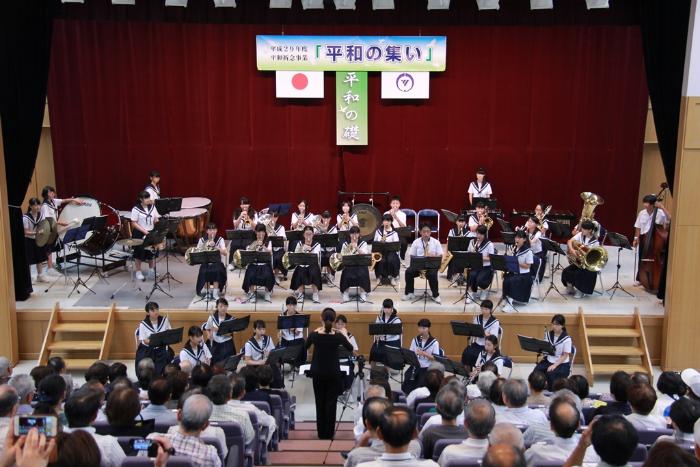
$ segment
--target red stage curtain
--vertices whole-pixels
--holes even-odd
[[[464,205],[467,185],[479,165],[485,167],[503,209],[530,208],[538,201],[580,213],[580,191],[595,191],[607,200],[595,213],[608,229],[631,233],[636,211],[647,100],[639,27],[633,26],[457,27],[421,28],[422,35],[447,34],[448,53],[447,72],[431,74],[430,99],[424,102],[381,101],[379,73],[370,74],[369,147],[341,149],[335,146],[334,73],[326,73],[325,100],[301,101],[275,99],[275,74],[255,70],[255,34],[276,34],[280,28],[267,25],[203,24],[61,20],[55,22],[49,93],[53,144],[58,189],[61,194],[90,193],[120,209],[130,209],[151,168],[162,171],[164,195],[207,196],[213,200],[213,218],[223,227],[230,227],[230,218],[241,194],[250,197],[257,209],[273,202],[309,200],[311,212],[336,209],[336,191],[388,191],[402,195],[405,207],[458,209]],[[416,27],[339,27],[285,26],[285,34],[417,34]]]

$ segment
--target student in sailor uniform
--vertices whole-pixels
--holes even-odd
[[[36,241],[36,230],[39,223],[43,218],[41,214],[41,201],[36,197],[29,199],[29,206],[27,211],[23,216],[24,238],[26,259],[29,265],[36,265],[37,273],[37,282],[49,282],[50,280],[43,272],[43,263],[47,261],[47,255],[46,248],[37,246]]]
[[[236,353],[235,345],[231,334],[219,335],[218,333],[220,325],[224,322],[235,320],[235,318],[227,313],[228,307],[228,302],[225,298],[221,297],[216,301],[216,309],[212,315],[210,315],[204,327],[209,333],[211,352],[211,364],[213,365],[220,362],[224,362]]]
[[[344,303],[350,300],[348,289],[351,287],[360,287],[360,301],[363,302],[367,301],[367,295],[371,289],[370,284],[369,271],[367,266],[350,266],[344,265],[341,274],[340,285],[339,287],[342,294],[342,299]],[[343,244],[341,251],[349,246],[354,247],[354,254],[370,254],[370,249],[366,242],[359,239],[360,235],[360,231],[357,226],[353,226],[349,229],[350,237],[350,241]]]
[[[266,323],[262,320],[255,320],[253,323],[254,334],[246,343],[244,347],[244,360],[246,365],[263,365],[267,364],[267,359],[270,352],[276,348],[272,338],[266,335]],[[273,381],[270,388],[283,388],[284,384],[279,366],[277,365],[271,365],[273,372]]]
[[[251,251],[267,252],[270,255],[266,255],[267,261],[264,263],[251,263],[247,265],[242,287],[248,298],[248,301],[254,303],[257,299],[256,294],[250,289],[254,286],[262,286],[265,290],[265,301],[271,302],[271,294],[275,283],[275,279],[272,267],[272,248],[271,243],[267,239],[266,227],[262,224],[257,224],[255,228],[256,240],[246,247],[246,250]]]
[[[299,265],[295,267],[291,280],[290,288],[297,292],[297,300],[304,300],[304,286],[311,286],[313,295],[312,294],[313,303],[320,303],[319,298],[318,291],[322,289],[321,277],[319,264],[315,262],[310,265]],[[313,241],[313,226],[304,226],[303,242],[297,244],[295,252],[308,253],[313,253],[320,256],[321,248],[320,244]]]
[[[375,362],[386,363],[386,355],[384,348],[388,346],[396,348],[400,348],[402,343],[402,334],[394,335],[380,335],[374,336],[375,341],[371,347],[370,356],[370,362]],[[398,312],[394,307],[392,299],[385,299],[382,304],[382,308],[374,323],[393,324],[401,324],[401,320],[398,316]]]
[[[385,215],[389,214],[392,218],[392,227],[395,229],[407,226],[406,214],[400,209],[401,203],[399,195],[393,195],[390,201],[390,209],[383,214]],[[400,237],[401,244],[400,259],[405,258],[405,254],[408,247],[408,241],[406,237]]]
[[[503,366],[504,360],[500,352],[498,336],[490,334],[484,338],[484,349],[480,352],[473,368],[470,373],[470,380],[475,382],[483,366],[489,363],[495,365],[498,371],[498,375],[503,375]]]
[[[209,365],[212,358],[209,348],[203,343],[203,332],[199,326],[191,326],[188,331],[188,342],[183,347],[179,355],[180,362],[189,362],[193,368],[196,366],[203,364]]]
[[[469,186],[468,191],[469,201],[471,206],[474,206],[475,200],[481,198],[489,199],[493,193],[490,183],[484,180],[486,175],[485,169],[479,168],[476,173],[476,181],[472,181]]]
[[[347,358],[339,358],[339,362],[341,366],[348,366],[350,370],[350,373],[343,376],[344,380],[344,391],[350,388],[354,379],[355,374],[354,367],[354,360]],[[348,321],[346,316],[342,314],[338,314],[333,327],[340,332],[347,329],[347,323]],[[355,337],[347,330],[347,339],[352,347],[352,353],[355,358],[358,354],[359,350]]]
[[[336,225],[331,225],[331,216],[330,211],[326,210],[321,214],[321,219],[315,226],[314,231],[314,235],[334,234],[338,233],[338,229]],[[335,272],[330,266],[329,261],[331,255],[336,252],[337,249],[335,245],[325,247],[321,246],[321,263],[323,280],[327,283],[328,279],[327,275],[334,276]]]
[[[528,236],[528,240],[534,257],[534,261],[531,267],[531,273],[533,277],[537,276],[540,281],[542,280],[546,267],[547,254],[543,249],[542,243],[540,239],[542,236],[542,232],[537,228],[538,220],[536,217],[532,216],[528,218],[524,227],[525,232]]]
[[[279,332],[279,346],[282,347],[299,346],[299,352],[298,356],[294,362],[294,366],[297,368],[306,363],[307,355],[305,347],[304,330],[303,328],[292,328],[288,329],[281,329]],[[282,316],[290,316],[300,314],[297,308],[298,302],[294,296],[288,296],[285,301],[285,308],[281,315]]]
[[[68,198],[60,199],[56,197],[56,189],[51,186],[45,186],[42,190],[42,196],[43,200],[41,206],[40,217],[44,219],[49,218],[53,218],[58,226],[65,227],[69,226],[70,224],[59,220],[59,208],[66,204],[71,204],[84,205],[84,201],[73,198]],[[46,245],[47,259],[47,275],[57,275],[61,274],[55,270],[53,262],[53,252],[60,251],[61,247],[58,238],[53,245]]]
[[[356,214],[351,214],[351,205],[349,201],[344,201],[341,206],[341,212],[336,217],[336,226],[339,231],[343,231],[350,230],[350,228],[354,226],[359,228],[359,222]]]
[[[469,237],[471,232],[466,227],[466,217],[463,215],[459,215],[456,220],[455,226],[448,232],[448,237]],[[451,281],[455,280],[455,276],[463,272],[457,268],[454,261],[451,261],[447,269],[447,279]],[[454,250],[457,251],[462,251],[460,250]],[[449,240],[448,245],[449,247]]]
[[[214,299],[218,299],[219,293],[223,294],[227,281],[227,274],[224,262],[227,255],[227,251],[223,237],[217,236],[217,227],[213,222],[207,225],[206,235],[200,238],[197,245],[197,249],[217,249],[220,253],[220,261],[215,263],[205,264],[201,264],[199,270],[196,285],[196,293],[200,294],[205,286],[213,287],[213,295]],[[209,293],[208,289],[205,293]]]
[[[476,202],[475,213],[470,216],[468,220],[468,227],[469,231],[467,234],[468,237],[476,237],[476,230],[479,225],[483,225],[483,219],[486,215],[486,208],[482,201]]]
[[[273,247],[273,271],[277,274],[282,274],[284,280],[287,280],[287,272],[282,263],[282,258],[285,252],[284,245],[280,247]],[[270,236],[280,237],[286,239],[284,225],[278,224],[279,214],[277,210],[270,211],[271,217],[268,228],[271,230]]]
[[[479,288],[481,290],[479,299],[484,300],[488,297],[488,290],[493,279],[493,272],[490,261],[490,255],[495,254],[495,248],[492,242],[488,241],[487,234],[488,231],[485,225],[481,225],[476,229],[477,236],[476,240],[470,244],[470,251],[481,253],[482,257],[483,267],[480,269],[471,270],[469,274],[468,282],[472,292],[476,293]]]
[[[595,272],[580,268],[572,263],[562,271],[562,284],[567,287],[569,293],[574,293],[575,298],[581,298],[585,295],[589,295],[593,293],[597,279],[597,273]],[[580,242],[582,246],[589,247],[594,247],[599,246],[598,240],[592,233],[594,226],[591,221],[587,220],[581,224],[581,231],[568,240],[567,245],[567,252],[574,252],[573,241]]]
[[[442,356],[443,354],[438,341],[430,333],[431,323],[429,319],[424,318],[419,320],[417,324],[418,334],[412,341],[409,349],[416,354],[419,364],[419,368],[411,367],[402,384],[402,389],[405,394],[408,394],[416,388],[425,385],[425,376],[430,362],[434,360],[435,355]]]
[[[249,231],[254,229],[257,224],[258,215],[251,205],[250,201],[246,196],[241,196],[239,202],[239,207],[233,212],[233,221],[232,221],[234,230],[244,230]],[[229,245],[229,270],[233,271],[235,267],[233,260],[233,255],[237,249],[246,249],[251,240],[242,238],[243,239],[232,239]]]
[[[640,210],[638,214],[634,225],[635,231],[633,242],[633,247],[637,248],[640,261],[645,253],[643,243],[640,247],[640,235],[646,235],[651,229],[654,209],[658,208],[656,213],[655,222],[657,226],[665,226],[670,220],[670,214],[662,203],[658,200],[656,195],[652,194],[643,197],[643,203],[644,209]],[[639,270],[635,280],[639,282]]]
[[[542,227],[539,229],[544,237],[546,237],[549,227],[546,216],[544,218],[545,203],[541,202],[535,205],[534,214],[536,219],[542,219]]]
[[[491,335],[499,337],[501,330],[500,321],[493,316],[493,304],[491,300],[483,300],[480,306],[481,315],[474,316],[473,323],[479,325],[483,328],[485,337],[477,337],[463,350],[461,362],[468,368],[474,367],[478,357],[485,347],[485,338]]]
[[[420,237],[415,240],[412,244],[409,253],[411,257],[442,257],[443,253],[442,246],[439,241],[431,236],[431,230],[428,224],[423,224],[420,230]],[[414,282],[416,277],[420,275],[420,271],[411,265],[405,270],[405,279],[406,283],[405,294],[401,300],[407,301],[414,299]],[[431,290],[433,302],[440,304],[441,300],[439,296],[437,269],[427,270],[427,280]]]
[[[308,212],[308,204],[306,200],[301,200],[298,204],[296,212],[292,213],[291,219],[290,230],[305,230],[306,227],[311,227],[313,232],[313,223],[314,215],[310,212]],[[290,240],[288,247],[288,251],[295,252],[297,246],[300,242],[296,241],[292,242]]]
[[[159,183],[161,177],[159,172],[155,170],[152,170],[149,175],[149,182],[144,189],[144,190],[149,192],[151,199],[155,200],[160,199],[161,192]]]
[[[137,332],[137,337],[139,344],[136,353],[135,363],[136,367],[143,358],[150,358],[155,362],[155,375],[161,375],[166,365],[172,361],[173,355],[172,350],[167,346],[154,347],[150,345],[150,338],[151,334],[157,333],[170,330],[171,326],[167,317],[160,316],[158,303],[152,302],[148,302],[145,306],[145,310],[147,314],[140,323]]]
[[[136,205],[132,208],[131,215],[132,238],[143,239],[154,227],[160,216],[154,205],[154,200],[150,198],[150,194],[146,191],[141,191],[138,195],[138,199]],[[145,280],[141,270],[141,261],[147,261],[149,267],[148,278],[155,278],[153,254],[150,250],[146,250],[143,246],[137,246],[133,248],[135,261],[136,279],[141,280]]]
[[[533,277],[530,273],[530,268],[534,261],[532,252],[527,238],[527,234],[524,231],[520,230],[515,233],[515,242],[516,246],[515,255],[517,259],[519,269],[519,273],[506,273],[503,282],[503,295],[510,298],[514,301],[526,304],[529,300],[533,281]],[[508,303],[503,307],[503,311],[513,311],[513,307]]]
[[[555,351],[555,355],[548,355],[536,365],[534,371],[540,371],[546,374],[548,385],[548,390],[552,391],[552,386],[555,381],[561,378],[568,378],[571,367],[571,361],[570,357],[572,353],[573,343],[571,338],[568,334],[565,325],[565,317],[560,314],[555,314],[551,321],[551,331],[545,333],[544,339],[554,346]]]
[[[378,282],[389,281],[392,286],[397,286],[400,272],[400,264],[399,251],[386,255],[389,257],[382,257],[382,260],[376,263],[374,271]],[[382,225],[379,229],[375,231],[373,242],[397,243],[400,242],[398,234],[392,227],[392,218],[390,214],[383,214]]]

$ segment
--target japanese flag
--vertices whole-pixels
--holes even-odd
[[[293,71],[276,71],[276,97],[281,98],[324,98],[324,75],[322,71],[305,71],[301,72]]]
[[[384,99],[429,99],[429,72],[382,72],[381,77],[381,97]]]

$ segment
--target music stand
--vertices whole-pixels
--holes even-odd
[[[620,254],[623,249],[632,250],[632,247],[627,237],[619,233],[613,232],[608,232],[607,237],[611,245],[617,247],[618,250],[617,255],[616,276],[616,280],[612,287],[606,290],[606,292],[614,291],[610,295],[610,301],[618,289],[619,290],[634,298],[634,295],[623,288],[619,281],[620,267],[621,269],[620,258]]]
[[[496,221],[497,221],[501,228],[501,234],[506,233],[513,233],[513,229],[511,223],[499,217],[496,217]]]
[[[303,241],[303,230],[289,230],[284,233],[289,243],[288,246],[288,250],[291,254],[295,250],[296,244]]]
[[[153,347],[157,347],[173,345],[181,342],[183,338],[183,333],[184,327],[179,327],[181,328],[177,328],[151,334],[149,338],[149,346]]]
[[[348,267],[353,267],[368,268],[371,264],[372,259],[370,254],[357,254],[353,255],[347,255],[343,256],[343,272],[340,274],[344,274]],[[354,286],[357,290],[356,289],[355,299],[349,301],[356,301],[356,311],[359,312],[359,303],[360,297],[359,286],[355,285]],[[372,304],[372,301],[366,300],[362,303]],[[347,303],[347,301],[341,302],[341,304]],[[366,292],[371,292],[371,290]]]
[[[394,254],[399,254],[401,247],[401,242],[384,242],[378,241],[372,243],[372,253],[380,253],[382,256],[382,261],[388,261],[389,255]],[[380,276],[378,283],[372,291],[374,291],[382,285],[389,285],[397,294],[398,291],[391,281],[385,282],[386,278]]]
[[[452,329],[453,335],[457,336],[478,337],[484,337],[485,335],[484,330],[482,326],[477,324],[460,321],[453,321],[449,321]]]
[[[406,365],[412,366],[417,369],[420,365],[416,353],[406,348],[398,348],[389,346],[385,346],[384,349],[387,355],[387,361],[391,360],[398,363],[401,362],[401,368],[397,369],[401,371],[401,383],[403,383],[403,370]],[[391,368],[394,368],[390,365],[387,365]]]
[[[155,207],[158,212],[161,216],[168,216],[171,212],[180,211],[182,208],[182,197],[167,197],[165,198],[160,198],[155,200]]]
[[[447,246],[447,250],[453,254],[461,252],[465,252],[469,251],[470,243],[475,240],[475,237],[459,236],[461,237],[448,237]],[[455,283],[460,287],[465,280],[463,268],[459,273],[457,279],[451,282],[450,287],[452,287]]]
[[[454,252],[452,260],[459,269],[466,270],[465,278],[468,278],[471,270],[478,270],[483,268],[483,254],[476,252]],[[465,284],[465,291],[453,304],[457,303],[464,300],[463,312],[466,312],[466,307],[469,302],[479,303],[475,297],[470,292],[468,280]]]
[[[549,239],[540,236],[542,247],[545,252],[551,252],[558,257],[566,254],[562,249],[559,243]],[[550,279],[551,279],[549,287],[542,298],[542,301],[544,301],[552,290],[556,291],[564,300],[568,300],[561,292],[556,285],[554,275],[556,270],[555,266],[554,261],[549,261],[550,271]]]
[[[267,358],[266,363],[271,366],[281,363],[291,359],[296,359],[299,353],[298,345],[292,345],[294,346],[279,347],[274,349],[270,351]]]
[[[174,218],[166,217],[158,222],[159,224],[164,223],[164,227],[166,232],[166,237],[176,238],[176,233],[179,226],[181,222],[181,218]],[[169,268],[169,263],[170,249],[166,247],[165,252],[166,268],[166,272],[159,280],[161,283],[167,279],[169,291],[170,289],[170,279],[182,285],[182,282],[177,279],[170,273]],[[169,198],[171,199],[180,200],[181,202],[181,198]]]
[[[535,363],[537,364],[539,360],[540,355],[544,354],[549,355],[555,355],[556,351],[555,349],[548,341],[525,336],[519,334],[517,335],[520,345],[521,349],[528,352],[532,352],[537,354]]]
[[[240,318],[236,318],[229,320],[220,323],[219,329],[217,332],[218,335],[232,334],[232,333],[245,331],[249,326],[250,319],[250,315]]]
[[[464,367],[461,363],[451,360],[447,357],[435,355],[434,359],[440,363],[445,367],[445,371],[452,373],[457,376],[460,376],[468,379],[469,375]]]
[[[314,264],[318,266],[319,264],[319,256],[315,253],[289,253],[288,258],[289,256],[290,265],[294,267],[299,266],[305,266],[309,267]],[[306,294],[306,284],[303,284],[303,295],[301,311],[303,312]]]
[[[557,221],[547,220],[548,226],[548,231],[551,232],[550,238],[556,237],[561,238],[569,238],[569,232],[567,228],[562,223]],[[561,253],[557,258],[557,263],[553,270],[553,274],[554,273],[565,268],[560,264],[561,257]]]
[[[81,226],[67,230],[64,235],[63,242],[64,246],[75,248],[77,255],[77,260],[76,264],[77,268],[77,279],[74,280],[74,286],[68,295],[69,299],[74,292],[80,293],[79,287],[82,286],[94,294],[96,294],[81,277],[80,272],[81,259],[82,255],[78,246],[77,242],[85,239],[86,235],[91,231],[92,222],[96,218],[92,217],[83,220]]]
[[[429,297],[428,292],[428,283],[427,276],[428,272],[433,270],[437,271],[439,268],[442,260],[442,256],[427,257],[425,256],[421,257],[411,256],[411,262],[410,267],[418,271],[426,270],[424,285],[424,290],[421,296],[413,301],[411,302],[414,303],[423,300],[424,304],[423,312],[425,312],[427,304],[427,300]]]
[[[241,259],[241,264],[244,268],[251,264],[269,264],[272,269],[273,263],[272,252],[240,249],[239,252]],[[258,285],[253,283],[254,293],[248,296],[245,300],[240,303],[244,304],[249,302],[252,300],[254,304],[254,311],[257,311],[257,295]],[[271,304],[271,301],[267,302]]]
[[[224,363],[224,370],[234,373],[236,372],[238,366],[244,355],[242,351],[240,354],[230,356]]]
[[[381,335],[402,335],[402,323],[368,323],[368,333],[370,336]]]
[[[194,266],[195,265],[212,264],[221,261],[220,252],[218,249],[214,250],[194,251],[189,254],[190,261],[190,265]],[[209,292],[210,292],[210,283],[206,281],[206,295],[193,303],[198,303],[205,300],[206,310],[208,311],[209,304],[213,299]]]
[[[331,234],[327,233],[323,234],[314,234],[314,241],[318,242],[324,253],[329,248],[337,249],[338,243],[338,234],[336,233]],[[332,288],[337,288],[333,280],[331,275],[327,273],[323,273],[323,275],[326,279],[328,285]]]
[[[271,243],[271,247],[273,251],[273,272],[274,270],[274,253],[275,249],[282,248],[284,251],[284,244],[286,240],[286,236],[268,236],[267,239]],[[284,290],[289,290],[284,287],[277,281],[277,277],[275,277],[275,285],[280,288]],[[286,274],[285,277],[286,279]]]
[[[499,255],[492,254],[490,256],[491,266],[494,271],[510,272],[515,273],[519,273],[519,266],[515,256]],[[497,308],[505,300],[516,312],[520,312],[514,305],[512,300],[504,294],[502,294],[501,298],[494,308]],[[505,281],[504,277],[503,283]]]
[[[515,250],[515,232],[506,232],[502,231],[501,234],[502,240],[504,244],[506,247],[506,251],[510,250],[513,251]]]
[[[277,319],[277,327],[279,330],[288,329],[298,329],[296,328],[307,329],[310,325],[310,315],[306,314],[293,314],[295,315],[288,316],[280,315]],[[295,364],[298,355],[300,351],[299,348],[302,344],[295,344],[291,346],[297,348],[297,354],[292,358],[288,360],[283,360],[282,363],[289,363],[292,367],[291,375],[292,374],[291,384],[293,388],[296,371],[294,368],[298,368]]]

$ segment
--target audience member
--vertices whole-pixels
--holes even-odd
[[[366,429],[365,427],[363,415],[363,403],[358,403],[353,416],[354,422],[353,433],[356,442],[359,441]],[[382,386],[374,384],[370,384],[365,391],[364,400],[367,401],[368,399],[377,397],[386,399],[387,397],[386,389]]]
[[[482,367],[476,386],[480,392],[482,398],[489,398],[490,392],[491,387],[498,377],[494,372],[488,371],[484,371]]]
[[[222,428],[218,426],[214,426],[210,424],[200,433],[200,437],[216,438],[221,446],[226,446],[226,437]],[[180,398],[178,402],[177,410],[178,424],[182,418],[182,411],[184,404],[188,398],[194,395],[203,395],[203,391],[202,388],[196,387],[185,392]],[[168,434],[175,435],[179,430],[179,423],[178,425],[172,426],[168,429]]]
[[[555,435],[551,428],[551,425],[548,420],[546,423],[531,424],[525,431],[523,435],[526,446],[530,446],[539,442],[547,442],[551,444],[553,443],[556,436]],[[560,399],[569,402],[575,406],[579,412],[581,421],[583,421],[583,416],[581,412],[581,402],[578,396],[568,389],[563,389],[553,394],[552,403]]]
[[[156,423],[173,425],[177,423],[177,418],[175,413],[168,409],[166,405],[171,396],[171,386],[166,377],[157,377],[152,380],[148,390],[148,398],[150,402],[148,406],[141,410],[140,416],[143,420],[154,419]]]
[[[523,434],[521,430],[509,423],[496,423],[491,431],[489,435],[489,445],[505,444],[513,447],[523,452],[525,447]]]
[[[140,390],[139,395],[141,399],[147,399],[147,391],[150,385],[151,380],[155,377],[155,364],[153,359],[147,357],[140,360],[137,365],[136,370],[136,374],[139,390]]]
[[[387,408],[382,415],[379,424],[377,435],[384,444],[385,451],[377,460],[358,464],[363,467],[437,467],[438,464],[431,460],[419,459],[410,452],[411,440],[415,437],[417,421],[414,412],[407,407],[396,406]]]
[[[255,437],[255,433],[247,411],[233,406],[227,403],[231,400],[232,387],[228,377],[224,375],[215,375],[209,382],[207,389],[213,404],[213,408],[210,420],[217,422],[236,422],[241,425],[244,435],[246,444],[251,443]]]
[[[527,399],[527,405],[537,405],[548,406],[551,402],[551,397],[544,394],[544,392],[547,386],[547,379],[545,374],[540,371],[533,371],[528,377],[528,383],[530,394]]]
[[[504,444],[497,444],[495,445],[491,445],[484,456],[482,462],[482,467],[526,467],[527,465],[522,451],[510,445]]]
[[[546,423],[547,419],[544,413],[540,410],[527,407],[528,388],[526,382],[520,379],[509,379],[504,383],[502,397],[507,408],[496,415],[496,421],[500,423],[509,423],[517,425],[527,425],[539,423]]]
[[[228,403],[231,407],[250,412],[255,413],[261,426],[264,426],[268,428],[266,443],[269,443],[272,439],[277,428],[275,418],[261,410],[249,402],[242,401],[245,394],[245,378],[239,374],[233,374],[230,378],[232,389],[232,398]]]
[[[169,438],[176,453],[181,456],[186,456],[196,467],[221,467],[221,460],[215,447],[205,444],[200,438],[202,431],[208,427],[212,409],[212,402],[202,394],[194,394],[186,399],[178,417],[180,421],[177,431],[164,435]]]
[[[256,366],[250,365],[252,366],[245,366],[239,373],[244,376],[246,383],[246,393],[243,400],[246,401],[256,401],[267,402],[271,408],[272,404],[269,392],[260,390],[259,385],[259,380],[258,371],[260,367],[264,366],[271,370],[270,365],[264,365]]]
[[[457,425],[457,417],[464,412],[464,405],[465,395],[463,390],[452,385],[446,385],[441,388],[436,397],[436,408],[441,420],[441,425],[433,425],[422,431],[418,437],[422,445],[423,457],[430,459],[433,457],[433,448],[438,439],[465,439],[468,434],[466,429],[463,424]]]
[[[83,388],[71,394],[65,405],[65,412],[68,423],[68,427],[63,429],[66,432],[73,432],[79,430],[89,433],[95,441],[99,449],[101,456],[101,461],[100,465],[103,467],[119,467],[126,456],[123,450],[114,436],[97,434],[95,428],[90,425],[96,420],[102,399],[103,394],[97,390],[88,388]]]
[[[12,364],[8,358],[0,355],[0,384],[6,384],[9,380],[12,375],[13,369]]]
[[[82,430],[78,430],[74,432],[59,432],[55,439],[56,445],[56,456],[54,460],[48,464],[51,467],[95,467],[101,465],[105,465],[102,462],[100,449],[95,440],[88,432]]]
[[[40,381],[47,376],[54,374],[53,369],[47,366],[40,365],[35,367],[30,371],[30,375],[34,381],[35,388],[38,388]]]
[[[631,414],[625,416],[635,427],[638,430],[650,430],[665,429],[667,426],[666,419],[662,416],[651,414],[657,400],[656,391],[647,383],[633,383],[628,390],[628,400],[632,410]]]
[[[107,400],[105,411],[110,428],[111,434],[115,436],[144,436],[154,430],[154,420],[138,421],[137,418],[141,410],[139,395],[131,386],[116,388],[111,392]]]
[[[578,443],[578,439],[575,435],[580,423],[580,413],[574,404],[563,398],[555,398],[549,408],[549,417],[551,429],[555,436],[551,441],[534,443],[524,454],[528,465],[536,465],[540,463],[555,462],[559,461],[564,462],[571,455]],[[584,462],[598,462],[599,460],[593,449],[588,448],[584,457]]]
[[[665,371],[658,377],[656,388],[661,394],[658,398],[653,413],[657,415],[668,417],[670,413],[670,407],[674,401],[684,396],[688,392],[688,388],[683,381],[679,372]]]
[[[503,398],[503,387],[506,381],[504,378],[498,377],[493,383],[490,388],[489,394],[488,398],[492,404],[496,414],[503,412],[506,408]]]
[[[681,372],[681,377],[683,382],[688,388],[686,396],[697,401],[700,401],[700,372],[692,368],[688,368]]]
[[[201,387],[202,389],[206,388],[213,374],[210,366],[205,364],[201,364],[196,366],[192,369],[190,377],[191,381],[191,387]]]
[[[627,466],[637,446],[639,438],[634,426],[620,414],[601,416],[589,424],[581,437],[575,449],[564,464],[565,467],[569,467],[581,465],[588,448],[592,444],[596,453],[601,459],[598,467],[619,466]]]
[[[623,371],[617,371],[612,376],[610,382],[610,392],[614,400],[607,402],[607,404],[599,407],[595,410],[594,415],[609,415],[613,414],[628,415],[631,413],[631,409],[627,399],[627,392],[632,383],[630,375]]]
[[[444,466],[449,460],[467,458],[481,458],[486,452],[489,442],[488,437],[495,424],[496,414],[494,408],[490,402],[484,399],[475,399],[467,404],[464,423],[469,435],[462,443],[448,446],[444,449],[439,459],[439,465]]]
[[[188,383],[188,375],[184,372],[179,370],[166,377],[170,383],[171,387],[171,395],[170,400],[166,403],[166,407],[171,410],[177,408],[179,399],[186,390]]]
[[[649,451],[643,467],[696,467],[700,466],[700,462],[691,453],[674,443],[666,441],[653,444],[655,445]]]
[[[588,381],[585,376],[577,374],[571,375],[568,379],[571,384],[570,390],[574,392],[579,398],[581,402],[581,407],[591,407],[593,404],[593,399],[589,398],[590,387]]]
[[[406,405],[414,410],[419,402],[434,402],[438,391],[439,390],[444,377],[444,366],[439,363],[432,363],[426,373],[424,381],[424,386],[417,387],[408,394],[406,400]],[[437,364],[441,367],[436,368]]]
[[[31,414],[33,409],[32,410],[31,403],[35,394],[35,388],[34,381],[30,375],[24,374],[17,374],[10,379],[9,384],[15,388],[19,401],[19,406],[16,413],[19,415]]]
[[[41,380],[38,387],[37,394],[37,399],[38,403],[35,409],[35,413],[47,414],[48,413],[54,414],[58,417],[60,425],[66,425],[67,422],[62,410],[62,404],[65,399],[66,393],[66,382],[60,375],[52,374]]]
[[[694,426],[696,422],[700,417],[700,402],[690,398],[682,398],[672,403],[670,411],[670,417],[674,432],[672,436],[660,436],[655,442],[668,441],[684,445],[692,445],[694,442]]]
[[[12,424],[13,418],[16,414],[18,407],[19,398],[17,392],[14,387],[8,384],[2,384],[0,387],[0,440],[4,440],[9,431],[13,431],[14,427]],[[5,447],[4,443],[0,443],[0,453],[1,455]]]
[[[109,380],[109,366],[103,362],[98,361],[92,364],[85,373],[85,381],[97,380],[105,386],[106,386]]]

